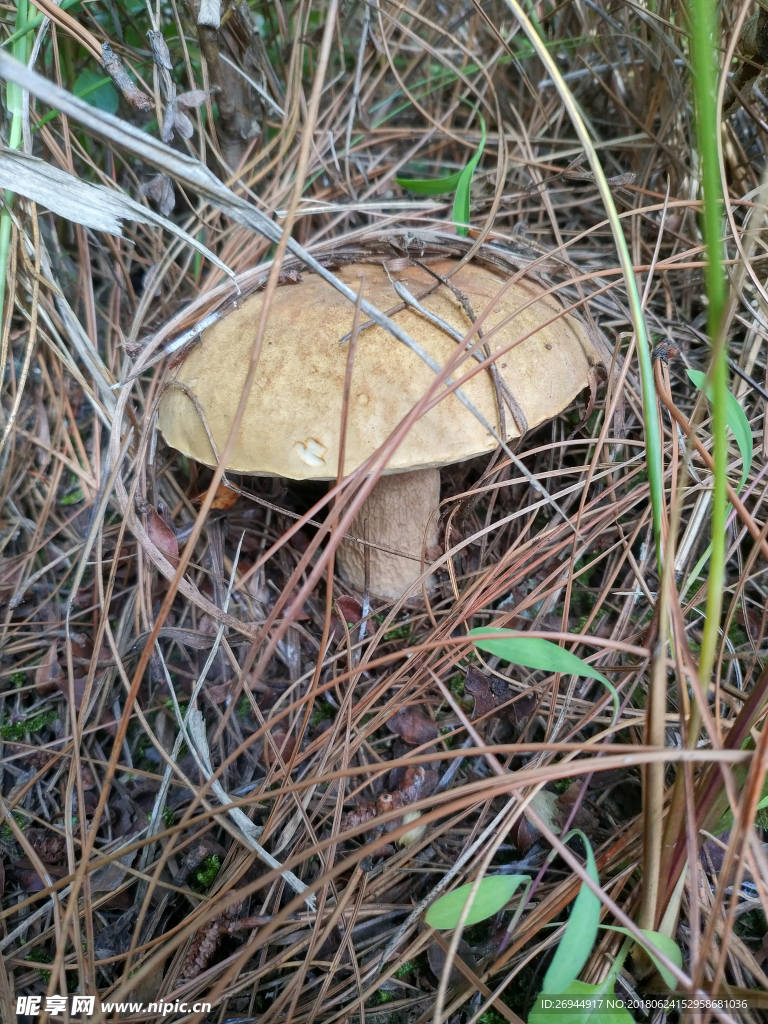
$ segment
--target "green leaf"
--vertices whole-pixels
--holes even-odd
[[[471,180],[483,152],[486,140],[486,125],[484,119],[480,114],[481,132],[481,139],[478,149],[463,170],[447,177],[435,179],[414,179],[397,177],[396,181],[403,188],[420,195],[440,195],[455,192],[453,219],[458,233],[463,236],[467,235],[467,225],[469,221],[469,205]]]
[[[753,453],[753,442],[751,429],[746,414],[736,398],[731,392],[726,391],[726,417],[727,423],[737,443],[743,462],[743,470],[741,480],[737,490],[741,490],[751,468]],[[704,392],[708,400],[712,401],[712,386],[706,383],[706,374],[698,370],[687,369],[687,374],[698,390]]]
[[[483,878],[471,904],[465,925],[473,925],[494,915],[510,900],[519,886],[531,880],[527,875],[497,875]],[[439,898],[428,910],[425,918],[428,925],[442,930],[456,927],[474,884],[470,882]]]
[[[458,234],[463,237],[467,236],[470,217],[470,190],[472,178],[483,151],[486,139],[486,126],[482,115],[480,115],[481,129],[481,141],[477,151],[461,173],[454,200],[453,213],[453,220]]]
[[[601,926],[608,930],[621,933],[641,944],[652,960],[667,986],[672,990],[676,988],[678,983],[675,977],[657,958],[652,950],[651,946],[655,947],[677,966],[682,970],[682,954],[676,942],[669,937],[654,930],[640,929],[649,941],[648,944],[640,942],[627,928],[620,926]]]
[[[564,993],[575,980],[589,957],[598,932],[600,909],[600,900],[585,883],[582,883],[571,912],[566,929],[544,978],[542,990],[543,994]],[[594,882],[600,884],[594,856],[590,842],[581,830],[573,830],[566,838],[578,833],[584,843],[587,851],[586,872]]]
[[[396,182],[403,188],[420,195],[437,195],[453,193],[458,186],[463,170],[450,176],[436,179],[416,179],[396,177]]]
[[[475,641],[478,648],[512,663],[521,665],[525,667],[581,676],[598,680],[607,688],[613,697],[614,709],[614,722],[618,719],[620,702],[618,693],[606,677],[574,654],[547,640],[517,635],[510,631],[491,627],[478,627],[469,631],[468,636],[472,637],[493,634],[500,639],[484,639]]]
[[[540,995],[528,1017],[528,1024],[606,1024],[633,1024],[633,1017],[621,1004],[623,1000],[615,999],[620,1005],[611,1007],[607,1004],[612,1000],[614,979],[610,977],[600,985],[592,985],[574,980],[563,992],[556,995],[544,993]],[[558,1009],[556,1005],[547,1007],[547,1002],[553,1003],[562,998],[572,1000],[577,1004],[581,1001],[590,1001],[592,1005],[581,1008]]]
[[[109,114],[116,114],[119,103],[119,97],[109,77],[102,76],[90,69],[85,69],[78,77],[75,83],[74,90],[75,95],[85,100],[90,104]]]

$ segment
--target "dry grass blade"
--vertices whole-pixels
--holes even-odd
[[[750,1009],[716,1008],[713,1020],[757,1020],[768,985],[768,797],[765,725],[768,702],[768,356],[768,293],[765,282],[768,104],[759,71],[768,65],[766,11],[720,5],[719,161],[726,206],[721,247],[730,290],[724,324],[732,397],[727,414],[695,385],[710,368],[702,177],[686,10],[668,0],[605,3],[282,0],[195,0],[150,6],[19,1],[0,10],[0,68],[9,130],[0,155],[0,361],[0,1018],[94,998],[93,1020],[140,1019],[148,1024],[498,1024],[528,1020],[581,891],[595,896],[600,929],[577,979],[624,997],[652,997],[662,985],[650,959],[622,944],[646,926],[681,992],[745,999]],[[507,905],[486,919],[437,934],[424,917],[437,898],[490,876],[525,876]],[[717,551],[721,595],[709,595],[715,465],[730,507]],[[586,361],[578,382],[561,369],[567,331]],[[448,460],[438,450],[455,433],[481,440]],[[265,462],[280,446],[305,469]],[[189,412],[203,448],[183,445]],[[593,871],[572,828],[585,835],[595,854]],[[403,572],[385,595],[381,569]]]

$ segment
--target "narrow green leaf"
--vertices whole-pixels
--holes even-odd
[[[512,663],[521,665],[525,667],[581,676],[598,680],[608,689],[612,696],[614,705],[614,722],[618,719],[620,702],[618,693],[607,678],[580,658],[570,652],[547,640],[516,635],[510,631],[491,627],[478,627],[469,631],[468,636],[472,637],[490,634],[498,635],[499,639],[485,639],[475,640],[476,646],[482,650]]]
[[[483,878],[471,904],[465,925],[473,925],[494,915],[510,900],[519,886],[531,880],[527,875],[497,875]],[[439,898],[426,912],[426,923],[433,927],[443,929],[453,928],[457,925],[474,883],[468,883]]]
[[[566,929],[544,978],[542,992],[546,994],[556,994],[565,992],[576,979],[588,959],[597,936],[601,904],[598,898],[586,884],[582,883],[571,912]],[[590,842],[581,830],[573,830],[566,839],[575,834],[579,835],[584,843],[587,851],[586,871],[591,879],[599,885],[599,879],[594,856]]]
[[[402,187],[416,194],[425,195],[440,195],[454,192],[458,186],[463,170],[450,176],[436,179],[416,179],[396,177],[396,182]]]
[[[472,177],[483,152],[486,140],[486,124],[481,114],[481,141],[477,150],[463,170],[447,177],[435,179],[414,179],[397,177],[396,181],[403,188],[420,195],[437,195],[455,193],[453,212],[453,219],[459,234],[463,236],[467,234],[466,224],[469,220],[469,206],[470,188]]]
[[[742,457],[743,465],[742,475],[738,490],[742,488],[751,468],[753,455],[753,439],[749,422],[743,409],[736,398],[730,391],[726,391],[726,416],[727,424],[735,439]],[[687,374],[698,390],[704,392],[708,400],[712,403],[712,387],[706,383],[706,374],[698,370],[687,369]]]
[[[599,985],[591,985],[575,980],[561,993],[555,995],[544,993],[540,995],[528,1017],[528,1024],[605,1024],[633,1024],[633,1019],[628,1010],[621,1005],[610,1007],[607,1001],[612,996],[614,981],[611,977]],[[557,1004],[558,997],[577,1002],[589,1000],[590,1005],[580,1008],[560,1009]]]
[[[669,937],[654,930],[640,929],[648,939],[648,943],[640,943],[628,929],[622,926],[601,926],[608,930],[621,933],[641,944],[652,960],[668,988],[674,990],[677,986],[677,979],[657,958],[652,950],[652,946],[659,950],[678,967],[682,969],[682,954],[676,942]]]
[[[472,177],[483,152],[486,139],[486,126],[482,115],[480,115],[481,129],[481,141],[477,151],[461,173],[454,200],[453,213],[453,220],[458,234],[463,237],[467,236],[470,217],[470,190]]]

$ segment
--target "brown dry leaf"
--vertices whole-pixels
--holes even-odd
[[[561,830],[558,820],[559,807],[557,794],[542,789],[532,799],[529,806],[537,815],[555,834],[559,834]],[[538,829],[529,821],[525,811],[510,831],[510,839],[521,853],[525,854],[540,836]]]
[[[573,807],[582,790],[584,779],[577,779],[562,793],[557,796],[557,809],[556,822],[563,830]],[[570,826],[580,829],[589,835],[593,833],[597,827],[597,820],[591,809],[582,801]]]
[[[239,499],[239,495],[225,484],[221,482],[217,488],[211,506],[212,509],[221,510],[229,510],[236,504]]]
[[[38,694],[42,696],[54,691],[59,687],[61,678],[63,673],[58,658],[58,646],[55,640],[48,648],[42,660],[35,671],[34,683]]]
[[[44,828],[28,828],[24,833],[36,855],[44,862],[55,863],[63,859],[66,855],[66,840],[64,836]]]
[[[447,959],[446,954],[438,943],[434,942],[428,947],[427,954],[430,969],[437,979],[441,978]],[[459,942],[457,954],[472,971],[477,971],[478,963],[474,953],[466,940],[462,938]],[[453,987],[466,980],[463,974],[454,962],[451,966],[448,982],[449,987]]]
[[[13,874],[26,893],[33,894],[41,891],[48,886],[41,878],[37,871],[32,865],[28,858],[24,857],[16,861],[13,868]],[[68,868],[64,866],[43,863],[43,869],[54,882],[68,874]]]
[[[177,537],[173,530],[150,504],[146,509],[147,532],[150,539],[168,559],[174,565],[178,563],[179,547]]]
[[[341,596],[336,599],[336,606],[341,615],[346,623],[354,625],[360,622],[363,612],[361,603],[353,597],[345,596]]]
[[[204,104],[210,94],[208,90],[199,89],[195,89],[179,94],[176,99],[177,104],[185,110],[195,109]]]
[[[263,742],[263,755],[265,764],[268,766],[278,761],[276,751],[284,764],[288,764],[294,752],[296,745],[296,739],[294,735],[276,731],[270,734],[265,734]]]
[[[214,703],[219,704],[224,703],[231,693],[231,681],[229,682],[205,687],[208,696]]]
[[[470,666],[467,671],[464,690],[474,698],[474,708],[472,714],[472,721],[476,720],[492,713],[496,707],[497,703],[491,691],[489,678],[477,670]]]
[[[167,217],[175,208],[176,198],[172,180],[167,174],[158,174],[142,185],[140,190],[142,194],[153,200],[162,216]]]
[[[87,677],[81,676],[73,678],[73,684],[75,704],[78,711],[80,711],[85,691]],[[56,680],[58,687],[67,700],[70,695],[68,677],[62,672],[61,676]]]
[[[432,719],[421,709],[413,706],[408,706],[401,709],[387,721],[387,727],[394,733],[400,736],[404,742],[412,746],[422,745],[434,741],[438,736],[438,730]]]

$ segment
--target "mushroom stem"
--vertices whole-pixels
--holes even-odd
[[[372,596],[396,601],[420,575],[422,546],[426,535],[426,548],[435,547],[438,539],[437,516],[432,516],[440,501],[440,474],[438,468],[393,474],[382,477],[360,510],[349,533],[362,539],[365,535],[365,523],[367,519],[367,538],[369,542],[408,553],[412,558],[399,556],[370,546],[370,572],[369,589]],[[365,586],[365,546],[359,542],[343,539],[337,551],[337,566],[342,577],[361,592]]]

